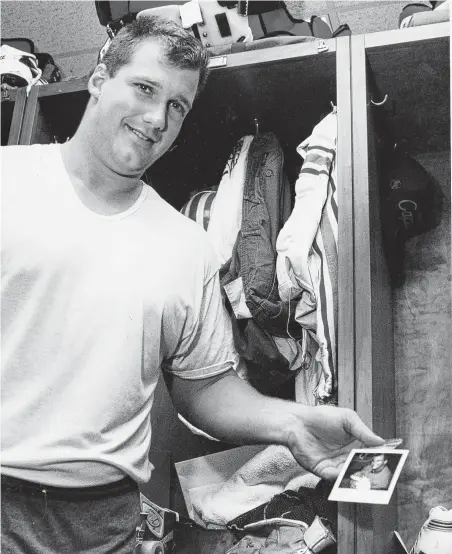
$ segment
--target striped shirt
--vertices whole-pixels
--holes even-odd
[[[294,208],[288,220],[278,236],[277,245],[277,272],[281,299],[299,298],[296,310],[296,320],[307,330],[319,347],[315,357],[320,367],[319,377],[314,392],[317,401],[323,403],[336,403],[337,383],[337,263],[338,213],[336,179],[337,116],[334,111],[324,118],[313,130],[312,135],[300,144],[297,150],[305,159],[295,186],[296,195]]]

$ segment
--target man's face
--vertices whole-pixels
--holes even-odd
[[[373,470],[379,469],[384,465],[385,459],[384,455],[378,455],[374,457],[372,461],[372,469],[375,469]]]
[[[99,91],[95,108],[95,120],[93,128],[93,148],[103,163],[121,175],[142,175],[144,171],[164,154],[171,146],[178,135],[185,117],[194,102],[199,80],[199,72],[195,70],[181,69],[167,64],[163,48],[156,40],[150,39],[138,45],[129,63],[121,67],[113,77],[109,77],[105,70],[100,72],[98,67],[91,79]],[[95,79],[96,72],[102,76]]]

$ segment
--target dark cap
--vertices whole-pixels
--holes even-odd
[[[383,234],[390,273],[394,285],[399,286],[403,280],[403,267],[405,243],[410,238],[430,230],[438,225],[441,212],[442,193],[438,185],[431,175],[414,159],[401,149],[396,148],[383,158],[381,177],[381,211]]]

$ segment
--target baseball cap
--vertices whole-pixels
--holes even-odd
[[[381,213],[383,237],[390,275],[394,287],[402,284],[404,277],[404,257],[406,241],[412,237],[428,231],[437,226],[440,220],[441,206],[443,196],[437,183],[422,165],[401,148],[396,147],[383,157],[381,169]]]

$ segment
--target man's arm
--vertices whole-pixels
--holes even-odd
[[[171,375],[170,389],[176,409],[193,424],[215,437],[228,442],[243,444],[280,444],[289,447],[297,461],[306,469],[326,479],[335,479],[351,448],[379,446],[385,442],[370,431],[354,411],[330,406],[309,407],[301,404],[262,395],[239,377],[232,370],[218,376],[204,379],[190,380]]]

